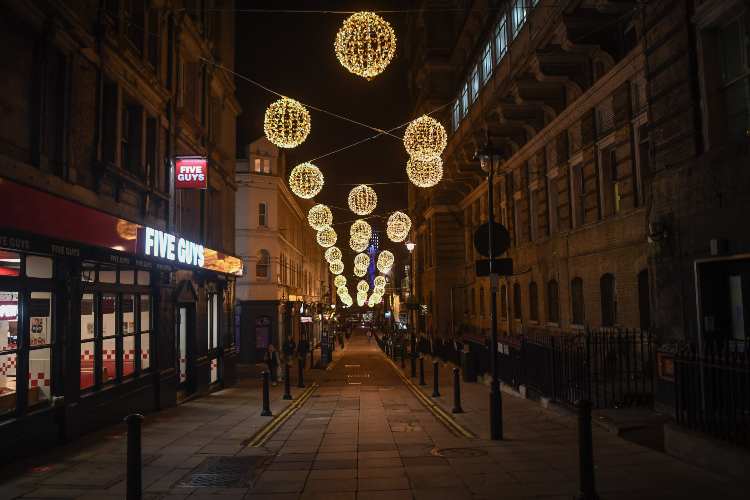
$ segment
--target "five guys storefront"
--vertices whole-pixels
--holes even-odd
[[[133,223],[35,189],[0,178],[0,197],[5,203],[0,215],[0,440],[5,450],[1,462],[119,420],[129,413],[154,411],[175,404],[185,397],[228,385],[235,382],[234,313],[234,277],[242,273],[241,260],[163,231]]]

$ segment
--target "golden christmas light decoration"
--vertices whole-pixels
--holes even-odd
[[[409,179],[415,186],[422,188],[429,188],[438,184],[443,176],[443,163],[441,157],[436,157],[428,160],[423,160],[411,158],[407,161],[406,172]]]
[[[348,203],[349,207],[355,214],[362,215],[370,214],[377,207],[377,195],[372,187],[362,184],[353,188],[348,195]]]
[[[363,294],[358,293],[357,296],[357,305],[361,307],[367,303],[367,294],[361,295]]]
[[[294,194],[301,198],[308,199],[312,198],[318,194],[322,189],[324,182],[324,178],[322,173],[318,167],[310,163],[306,162],[295,166],[289,176],[289,184],[290,188]]]
[[[343,255],[341,251],[338,247],[332,246],[325,251],[324,256],[325,260],[329,263],[339,260],[342,260]]]
[[[394,242],[403,242],[407,237],[411,227],[411,221],[407,214],[399,211],[394,211],[388,219],[386,227],[386,232],[389,239]]]
[[[342,261],[338,260],[334,261],[329,264],[329,269],[332,274],[339,275],[344,272],[344,264]]]
[[[354,275],[358,277],[364,277],[367,273],[367,268],[358,267],[354,267],[353,272]]]
[[[336,56],[341,64],[349,71],[368,80],[381,73],[388,65],[394,56],[397,42],[395,32],[389,23],[375,13],[369,12],[358,12],[347,18],[337,33],[334,45]]]
[[[369,290],[369,286],[368,282],[364,280],[360,280],[357,285],[357,288],[358,292],[363,292],[367,293]]]
[[[283,96],[281,99],[272,103],[266,110],[264,121],[264,131],[268,140],[277,146],[283,148],[293,148],[298,146],[304,142],[311,130],[310,115],[306,108],[298,101]]]
[[[406,150],[412,158],[420,160],[430,160],[441,155],[447,144],[447,134],[445,129],[441,123],[427,115],[423,115],[410,123],[405,130],[403,142]]]
[[[384,276],[378,276],[374,278],[374,285],[376,288],[385,287],[386,285],[386,280]]]
[[[370,263],[370,258],[367,254],[363,253],[360,253],[355,256],[354,261],[354,267],[358,267],[365,268],[369,267]]]
[[[362,219],[358,219],[350,226],[350,236],[359,240],[369,241],[372,235],[372,228],[368,222]]]
[[[374,292],[370,295],[370,299],[376,304],[381,302],[382,300],[382,294],[375,292]]]
[[[394,255],[389,250],[385,250],[379,253],[376,263],[376,266],[379,271],[383,273],[388,273],[390,270],[395,260]]]
[[[370,240],[359,239],[350,237],[350,247],[353,251],[358,252],[362,252],[367,249]]]
[[[346,307],[350,307],[353,305],[353,301],[351,297],[352,296],[346,296],[341,298],[342,304],[343,302]]]
[[[334,284],[337,288],[344,287],[346,286],[347,281],[346,277],[342,275],[339,275],[334,278]]]
[[[325,248],[331,247],[335,244],[337,239],[337,235],[335,231],[332,227],[328,226],[318,231],[316,237],[318,244]]]
[[[323,204],[315,204],[308,212],[308,221],[311,227],[315,230],[319,230],[327,226],[331,226],[333,222],[333,216],[329,207]]]

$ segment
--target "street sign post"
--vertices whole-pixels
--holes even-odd
[[[477,277],[485,277],[493,274],[503,276],[509,276],[513,274],[513,262],[511,258],[497,258],[492,261],[488,259],[480,259],[476,261],[476,273]]]

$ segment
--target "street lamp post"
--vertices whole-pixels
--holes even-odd
[[[482,170],[487,172],[488,198],[488,229],[489,240],[488,249],[490,268],[491,300],[490,312],[491,330],[491,343],[490,348],[492,377],[490,388],[490,427],[492,440],[503,440],[502,405],[498,368],[497,307],[497,293],[499,277],[496,269],[492,267],[496,256],[493,241],[494,211],[493,181],[494,171],[498,157],[495,151],[485,147],[477,153]]]
[[[408,314],[409,314],[410,340],[410,374],[412,378],[416,377],[416,340],[414,332],[414,325],[411,306],[410,306],[413,296],[413,282],[412,278],[413,262],[413,251],[416,245],[410,240],[406,243],[406,247],[410,254],[409,281],[409,298],[407,302]]]

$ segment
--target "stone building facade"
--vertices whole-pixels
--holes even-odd
[[[739,167],[747,158],[747,48],[738,40],[746,40],[746,7],[743,2],[720,1],[616,2],[521,0],[420,3],[424,9],[465,8],[455,17],[415,14],[410,23],[411,86],[416,97],[416,116],[433,110],[450,134],[444,157],[445,177],[437,187],[425,191],[410,187],[410,212],[414,219],[416,295],[427,308],[425,333],[443,336],[462,334],[482,341],[489,329],[490,282],[474,273],[473,230],[487,219],[486,178],[473,154],[488,141],[502,158],[495,180],[494,216],[510,231],[512,244],[506,256],[514,259],[514,275],[500,281],[498,296],[498,323],[501,333],[529,331],[568,332],[587,327],[645,328],[655,332],[661,341],[696,340],[708,326],[715,337],[745,339],[743,312],[748,306],[747,237],[738,222],[747,207],[747,172]]]

